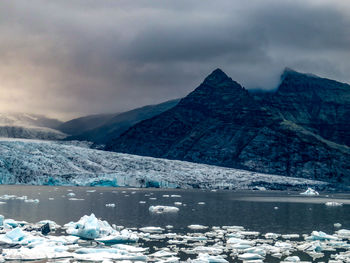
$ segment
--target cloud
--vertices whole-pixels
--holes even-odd
[[[226,73],[246,87],[270,89],[277,85],[280,72],[287,66],[301,71],[310,72],[350,83],[350,55],[348,51],[350,44],[350,6],[347,1],[317,0],[284,0],[253,0],[246,3],[238,0],[208,1],[181,0],[177,1],[160,1],[146,0],[142,1],[76,0],[72,1],[18,0],[4,0],[0,12],[0,105],[0,110],[35,112],[65,118],[94,113],[121,111],[144,105],[184,96],[192,90],[216,67],[222,68]]]

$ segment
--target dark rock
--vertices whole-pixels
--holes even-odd
[[[40,228],[42,229],[40,229],[42,234],[45,235],[46,235],[51,232],[50,226],[49,223],[47,223]]]

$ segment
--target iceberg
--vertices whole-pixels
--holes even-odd
[[[199,254],[197,258],[193,260],[188,261],[190,262],[195,263],[227,263],[229,262],[222,257],[223,256],[218,255],[216,256],[203,253],[204,254]]]
[[[318,196],[319,194],[318,192],[313,189],[309,187],[305,192],[300,193],[300,195],[313,196]]]
[[[311,234],[311,236],[304,238],[307,240],[336,240],[339,239],[335,236],[329,235],[321,231],[313,231]]]
[[[93,239],[108,235],[114,232],[115,230],[105,221],[98,220],[93,213],[89,216],[85,215],[77,222],[71,222],[65,225],[68,229],[66,230],[68,234],[78,236],[82,238],[89,239]]]
[[[327,202],[324,204],[327,206],[334,206],[332,207],[337,206],[341,206],[344,204],[342,203],[331,201]]]
[[[194,224],[187,226],[189,229],[194,230],[204,230],[209,228],[206,226],[201,225],[197,224]]]
[[[179,208],[171,206],[163,206],[157,205],[159,206],[150,206],[149,209],[150,212],[153,213],[161,214],[166,213],[175,213],[179,211]]]

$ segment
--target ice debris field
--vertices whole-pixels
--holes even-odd
[[[109,152],[91,149],[78,145],[72,145],[56,142],[19,139],[0,139],[0,184],[22,184],[45,185],[88,186],[115,186],[138,187],[183,188],[222,189],[255,189],[259,190],[267,188],[274,189],[315,187],[322,188],[327,187],[327,183],[305,179],[257,173],[248,171],[193,163]]]
[[[300,236],[296,233],[279,234],[275,233],[261,233],[254,231],[249,231],[240,226],[233,226],[209,227],[201,225],[189,225],[187,234],[172,232],[172,225],[164,228],[152,226],[137,228],[126,228],[122,226],[117,226],[97,218],[92,214],[83,216],[76,222],[70,222],[61,226],[50,220],[44,220],[33,224],[23,221],[18,221],[0,216],[0,241],[1,247],[0,262],[11,261],[70,262],[177,262],[240,262],[249,263],[272,262],[312,262],[316,259],[323,259],[326,253],[330,263],[350,262],[350,230],[340,229],[331,234],[318,231]],[[307,256],[308,260],[301,260]]]

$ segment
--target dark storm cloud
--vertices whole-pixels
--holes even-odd
[[[77,0],[73,1],[21,0],[8,0],[1,3],[0,18],[0,110],[38,112],[67,118],[73,116],[103,112],[116,112],[143,105],[183,96],[193,89],[216,67],[220,67],[230,76],[248,88],[274,88],[281,72],[285,66],[349,82],[350,60],[350,6],[344,1],[318,0],[300,1],[296,0],[206,1],[143,1]]]

